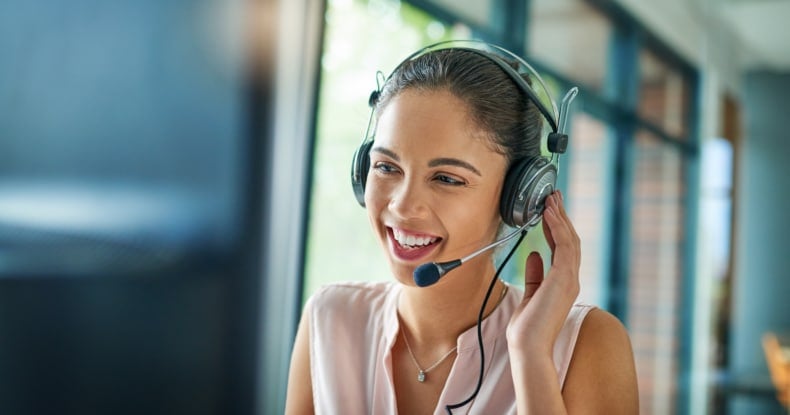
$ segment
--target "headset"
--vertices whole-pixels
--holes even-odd
[[[384,86],[404,64],[426,54],[449,49],[466,51],[479,55],[502,69],[515,84],[527,99],[535,105],[551,129],[547,137],[547,148],[552,155],[551,159],[541,156],[531,157],[513,161],[506,174],[500,199],[500,214],[504,222],[511,227],[524,228],[536,225],[542,217],[545,198],[555,190],[559,165],[559,155],[566,151],[569,136],[563,131],[568,107],[578,92],[578,88],[572,87],[564,97],[559,113],[540,75],[525,61],[513,53],[499,46],[476,40],[453,40],[436,43],[425,47],[415,52],[402,61],[397,66],[383,82],[378,82],[377,89],[372,92],[368,101],[371,111],[368,126],[362,142],[353,155],[351,169],[352,188],[357,201],[364,208],[365,187],[370,164],[369,153],[373,145],[375,134],[371,129],[375,108]],[[531,80],[536,80],[547,103],[540,96],[525,80],[521,74],[527,75]],[[380,71],[377,77],[379,81],[382,76]]]

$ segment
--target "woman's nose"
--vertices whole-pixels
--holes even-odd
[[[389,204],[389,209],[398,216],[403,219],[421,218],[428,212],[427,201],[428,194],[416,180],[403,180],[393,191]]]

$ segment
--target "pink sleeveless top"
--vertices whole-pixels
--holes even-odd
[[[305,308],[310,318],[310,353],[313,399],[316,414],[397,414],[393,380],[391,351],[399,331],[399,321],[397,317],[397,300],[401,285],[393,282],[381,283],[353,283],[335,284],[323,287],[311,297]],[[516,414],[515,396],[505,332],[511,314],[522,298],[524,292],[512,285],[501,303],[483,322],[482,331],[486,354],[485,374],[479,395],[468,406],[453,410],[454,414]],[[472,327],[458,337],[456,358],[433,414],[447,414],[445,406],[462,402],[473,392],[478,379],[480,364],[476,328]],[[554,361],[561,387],[564,382],[581,323],[593,306],[577,305],[572,308],[554,347]]]

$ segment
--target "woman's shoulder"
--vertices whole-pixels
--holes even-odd
[[[625,333],[625,329],[618,319],[608,312],[596,306],[578,303],[573,305],[569,312],[562,330],[561,336],[565,337],[565,342],[569,353],[572,353],[582,345],[589,347],[592,342],[590,338],[594,337],[599,340],[603,339],[604,343]]]
[[[340,282],[325,285],[319,288],[308,300],[308,304],[314,311],[319,313],[328,312],[368,312],[382,308],[397,294],[398,286],[392,282]]]
[[[573,324],[578,326],[577,343],[582,343],[589,347],[601,347],[605,348],[615,342],[624,340],[628,341],[628,334],[626,329],[619,319],[607,311],[598,307],[589,305],[577,304],[570,311],[566,325]]]
[[[610,313],[602,309],[593,306],[586,314],[579,334],[580,340],[585,342],[589,347],[593,347],[607,349],[614,343],[618,343],[625,346],[630,346],[630,342],[627,331],[619,319]]]
[[[573,358],[568,373],[568,377],[563,393],[566,403],[570,407],[599,408],[595,411],[602,413],[634,413],[638,411],[638,393],[633,352],[627,330],[617,318],[605,310],[596,308],[588,313],[581,328]]]
[[[372,336],[379,336],[393,331],[393,327],[397,327],[397,313],[396,308],[399,285],[395,283],[335,283],[324,286],[317,290],[307,302],[305,310],[308,319],[311,323],[311,333],[315,342],[323,339],[336,339],[343,336],[362,339]]]
[[[613,365],[626,369],[633,364],[633,353],[628,333],[625,327],[617,317],[600,308],[591,308],[584,318],[577,335],[572,366],[576,366],[576,372],[582,372],[586,370],[589,374],[593,375]]]

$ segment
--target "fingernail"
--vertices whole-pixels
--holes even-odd
[[[560,190],[556,191],[558,192],[560,200],[564,200],[562,192]]]

